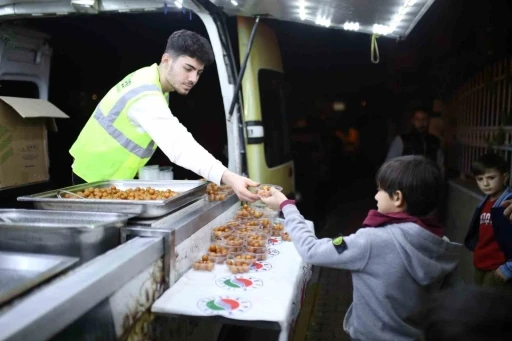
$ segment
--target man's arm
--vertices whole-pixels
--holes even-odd
[[[227,169],[205,149],[201,146],[171,112],[166,103],[157,95],[150,95],[137,100],[130,108],[127,116],[140,126],[144,131],[148,133],[162,151],[172,162],[190,170],[203,177],[217,184],[221,184],[221,179],[223,174]]]
[[[190,170],[203,177],[217,184],[223,182],[231,186],[237,195],[241,200],[252,201],[259,200],[258,196],[246,190],[248,186],[257,186],[258,184],[251,180],[233,173],[224,166],[196,141],[188,131],[171,112],[166,102],[159,95],[148,95],[137,100],[129,109],[128,116],[132,121],[140,126],[144,131],[148,133],[158,146],[170,160],[170,161]]]
[[[391,144],[386,158],[386,162],[394,158],[402,156],[403,152],[403,148],[404,148],[402,139],[399,135],[395,137],[395,138]]]

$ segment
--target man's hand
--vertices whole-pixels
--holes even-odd
[[[260,199],[256,194],[250,192],[247,188],[250,187],[254,187],[259,186],[259,183],[245,177],[236,174],[228,170],[226,170],[223,175],[221,181],[226,184],[230,186],[241,201],[246,201],[253,202]]]
[[[504,214],[508,219],[512,221],[512,200],[506,200],[500,205],[505,208],[504,213]]]
[[[287,198],[282,192],[281,192],[272,187],[271,190],[271,196],[266,198],[262,197],[261,201],[265,203],[270,209],[278,211],[280,208],[281,203],[288,199]]]

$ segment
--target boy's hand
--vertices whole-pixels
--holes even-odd
[[[501,282],[506,282],[508,280],[504,275],[498,267],[494,272],[495,277]]]
[[[288,199],[287,198],[282,192],[281,192],[272,187],[271,190],[271,196],[264,198],[265,197],[260,198],[262,202],[264,202],[270,209],[278,211],[280,208],[281,203]]]
[[[505,207],[504,214],[508,219],[512,221],[512,200],[505,200],[501,205],[501,207]]]

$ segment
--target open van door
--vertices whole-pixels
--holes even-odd
[[[261,183],[277,184],[282,185],[284,194],[291,194],[295,192],[293,177],[293,165],[285,100],[284,77],[281,55],[276,37],[273,31],[263,23],[259,23],[249,57],[242,83],[243,106],[243,118],[245,129],[245,138],[248,176]],[[240,57],[243,59],[246,53],[252,28],[254,24],[254,19],[246,17],[237,17],[238,35]]]

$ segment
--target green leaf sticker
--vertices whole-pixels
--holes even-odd
[[[338,237],[334,239],[333,239],[332,243],[337,246],[341,245],[343,242],[343,238],[344,237],[340,236]]]

